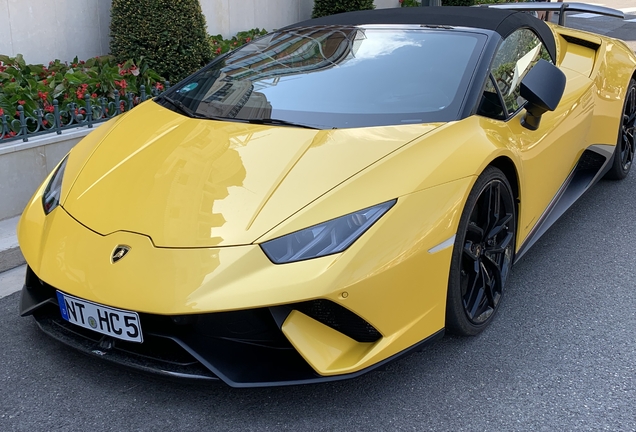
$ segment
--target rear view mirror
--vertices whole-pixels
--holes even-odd
[[[520,96],[527,100],[526,109],[526,115],[522,118],[521,123],[523,126],[531,130],[536,130],[539,126],[542,115],[548,111],[554,111],[558,105],[563,95],[566,82],[566,78],[563,72],[551,63],[541,59],[536,64],[527,74],[523,79],[520,86]]]

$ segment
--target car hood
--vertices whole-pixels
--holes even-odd
[[[147,235],[158,247],[206,247],[250,244],[290,216],[336,186],[398,148],[432,130],[439,125],[412,125],[333,130],[319,130],[194,119],[173,112],[153,102],[148,102],[141,105],[110,127],[76,176],[62,206],[79,222],[103,236],[121,230]]]

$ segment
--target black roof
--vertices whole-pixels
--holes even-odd
[[[283,30],[300,27],[323,25],[353,26],[375,24],[402,24],[441,25],[485,29],[497,32],[504,38],[519,28],[530,28],[542,39],[554,62],[556,58],[556,46],[553,33],[546,23],[525,12],[491,8],[474,7],[446,6],[444,7],[419,7],[395,8],[349,12],[303,21],[287,27]]]

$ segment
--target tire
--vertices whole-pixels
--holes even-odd
[[[605,176],[605,178],[615,180],[622,180],[628,175],[634,160],[634,154],[636,150],[636,80],[631,78],[626,94],[621,122],[619,128],[616,148],[614,154],[612,166]]]
[[[503,172],[494,167],[488,167],[478,178],[470,193],[461,217],[455,241],[451,262],[446,309],[446,329],[451,333],[464,336],[477,335],[490,324],[501,302],[507,277],[512,266],[515,244],[517,215],[515,202],[510,185]]]

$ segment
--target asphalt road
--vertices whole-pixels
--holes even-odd
[[[343,382],[286,388],[233,390],[221,384],[208,385],[176,382],[139,374],[96,361],[73,351],[41,334],[32,320],[17,317],[18,292],[0,299],[0,431],[177,430],[447,430],[451,431],[504,430],[587,430],[636,431],[636,171],[622,182],[601,181],[565,214],[513,269],[502,306],[491,327],[475,339],[448,337],[428,348],[361,378]],[[636,41],[636,23],[631,27]],[[2,280],[16,282],[14,276]]]

